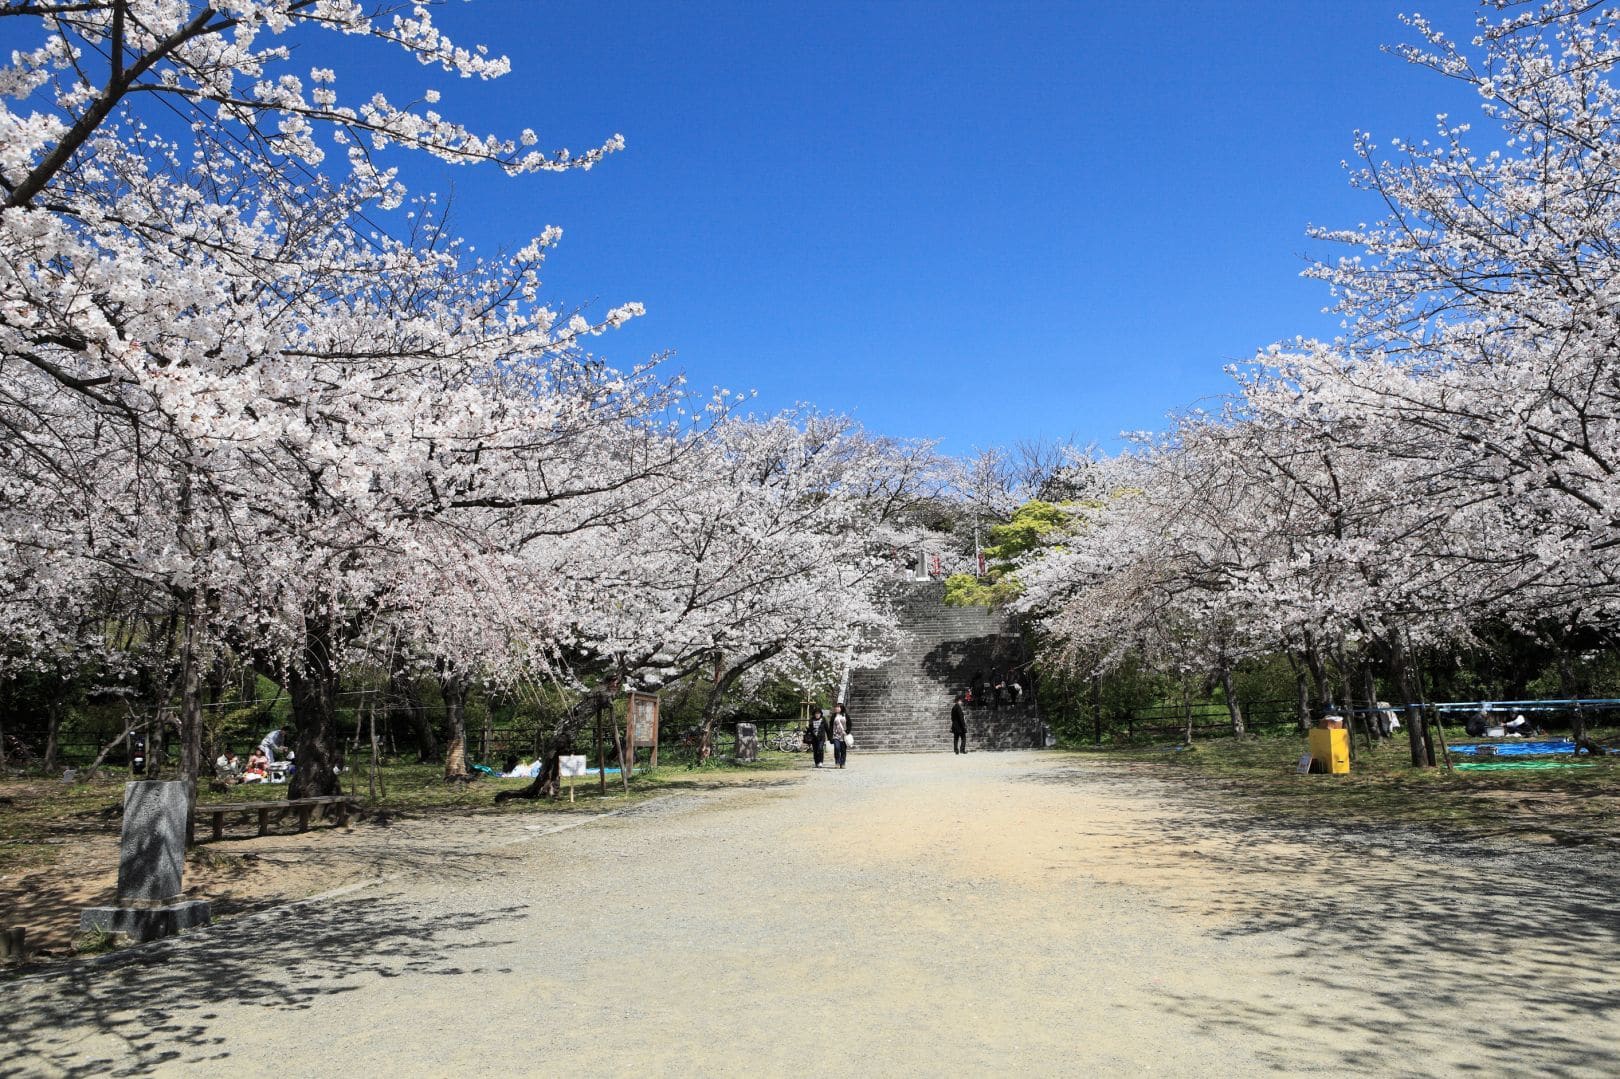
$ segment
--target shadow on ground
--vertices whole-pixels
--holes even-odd
[[[1487,1074],[1620,1075],[1620,989],[1613,972],[1620,949],[1620,858],[1613,853],[1444,833],[1421,827],[1282,820],[1247,813],[1227,799],[1136,772],[1131,781],[1164,800],[1166,813],[1144,814],[1124,856],[1171,873],[1192,861],[1224,883],[1221,888],[1165,905],[1178,913],[1207,919],[1218,938],[1268,938],[1281,944],[1294,992],[1255,1004],[1178,990],[1167,977],[1158,1006],[1210,1029],[1240,1036],[1284,1071],[1297,1070],[1315,1055],[1296,1051],[1316,1023],[1359,1034],[1332,1066],[1357,1073],[1402,1074],[1469,1071]],[[1064,785],[1119,785],[1121,775],[1110,766],[1037,770],[1027,781]],[[1453,1036],[1454,1060],[1436,1059],[1431,1050],[1437,1034]]]
[[[0,986],[0,994],[12,1001],[0,1009],[0,1074],[147,1075],[168,1065],[230,1061],[234,1047],[270,1052],[270,1029],[285,1029],[297,1013],[330,1005],[368,979],[411,975],[452,976],[492,969],[471,965],[452,943],[475,930],[518,914],[522,906],[422,919],[418,910],[396,901],[371,899],[301,905],[280,916],[254,919],[184,937],[80,964],[41,979]],[[216,1009],[247,1004],[265,1010],[252,1029],[222,1029]],[[484,941],[478,954],[490,955],[510,941]]]
[[[249,829],[194,847],[188,854],[184,875],[187,897],[209,899],[216,919],[238,917],[350,883],[406,872],[432,872],[442,877],[468,876],[477,871],[476,850],[448,850],[440,833],[423,826],[413,835],[401,835],[388,816],[378,815],[344,829],[319,826],[306,833],[281,831],[258,837]],[[56,866],[23,874],[0,888],[0,912],[7,924],[28,926],[31,954],[44,961],[70,956],[81,913],[86,907],[116,904],[117,842],[109,836],[99,860],[75,862],[71,870]]]
[[[772,791],[800,785],[804,781],[802,776],[792,774],[797,770],[802,770],[803,765],[795,761],[793,770],[781,769],[782,775],[768,779],[755,775],[742,774],[738,779],[704,777],[701,772],[695,772],[690,776],[680,776],[662,779],[659,790],[684,793],[697,791],[706,792],[737,789],[745,785],[750,790]]]

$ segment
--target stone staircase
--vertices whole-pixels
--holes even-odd
[[[910,582],[902,586],[895,600],[900,616],[902,642],[893,657],[880,668],[852,671],[845,700],[859,752],[943,752],[951,750],[950,715],[953,694],[967,687],[977,671],[990,681],[994,671],[1023,664],[1027,659],[1016,622],[1010,615],[977,607],[950,607],[943,604],[944,585],[936,582]],[[1044,731],[1031,694],[1024,692],[1019,706],[976,704],[966,708],[970,749],[991,750],[1032,748],[1043,745]]]

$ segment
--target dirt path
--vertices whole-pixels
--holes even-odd
[[[794,773],[750,787],[678,794],[562,831],[518,817],[493,819],[477,850],[412,860],[394,880],[306,906],[238,920],[95,967],[83,966],[0,987],[0,1074],[443,1074],[583,1068],[595,1073],[724,1074],[1200,1074],[1294,1073],[1615,1075],[1620,1069],[1616,861],[1581,851],[1449,847],[1423,834],[1282,828],[1225,813],[1144,773],[1048,754],[856,758],[850,770]]]

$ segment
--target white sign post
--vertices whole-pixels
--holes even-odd
[[[570,779],[569,786],[570,802],[573,803],[575,799],[573,778],[586,775],[586,757],[582,755],[564,755],[559,757],[560,775]]]

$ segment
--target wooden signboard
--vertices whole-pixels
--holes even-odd
[[[629,733],[628,755],[633,760],[635,748],[650,747],[651,751],[650,765],[656,768],[658,760],[659,697],[655,694],[630,693],[628,697],[627,726]]]

